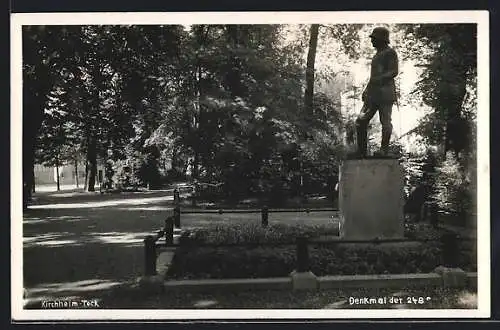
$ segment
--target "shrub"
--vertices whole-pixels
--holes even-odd
[[[246,224],[218,225],[192,230],[189,239],[192,243],[200,242],[212,244],[252,243],[282,243],[286,242],[295,243],[296,237],[300,236],[304,236],[312,238],[324,235],[338,235],[338,227],[333,225],[296,225],[270,224],[266,229],[257,224],[248,223]]]
[[[134,187],[132,188],[137,188],[143,184],[137,174],[137,164],[129,159],[123,160],[117,160],[114,164],[114,169],[113,167],[114,172],[112,180],[116,185],[120,189]]]
[[[287,276],[296,267],[296,238],[303,235],[312,239],[327,235],[338,235],[337,227],[329,225],[300,225],[270,224],[267,229],[255,224],[224,225],[211,226],[191,230],[188,240],[183,240],[181,246],[176,252],[167,276],[174,278],[247,278]],[[334,245],[310,244],[309,249],[311,270],[317,275],[383,274],[390,273],[394,274],[431,272],[442,263],[441,257],[442,253],[439,240],[441,232],[426,224],[409,224],[405,227],[406,235],[418,239],[422,238],[435,239],[435,241],[414,245],[387,246],[383,244],[375,246],[371,245]],[[457,265],[467,271],[476,271],[477,258],[473,242],[461,242]],[[224,244],[262,243],[262,246],[206,247],[196,247],[197,243]],[[289,243],[290,245],[280,246],[264,245],[264,243]]]
[[[151,152],[147,154],[143,154],[137,150],[129,153],[125,159],[115,161],[112,168],[113,174],[112,181],[116,184],[118,188],[133,188],[144,187],[149,184],[151,189],[155,189],[159,187],[161,183],[161,178],[158,161],[155,154]]]
[[[205,247],[201,248],[191,247],[183,247],[177,250],[167,276],[171,278],[255,278],[288,276],[295,268],[296,264],[295,247],[293,245],[282,247],[257,247],[253,248],[239,247]],[[417,246],[386,247],[364,246],[341,246],[331,247],[311,246],[309,250],[311,271],[318,276],[332,275],[428,273],[433,271],[437,266],[441,265],[441,250],[438,243],[428,243]],[[459,266],[466,271],[476,271],[476,260],[469,250],[465,249],[460,251]]]

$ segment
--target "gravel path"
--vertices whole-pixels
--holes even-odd
[[[77,190],[68,191],[35,193],[35,203],[23,215],[23,279],[28,295],[32,297],[49,297],[62,294],[70,295],[98,288],[105,288],[136,279],[143,274],[143,238],[161,228],[166,216],[166,211],[172,207],[172,190],[115,194],[86,193]],[[182,226],[186,228],[203,226],[216,223],[244,223],[253,222],[260,223],[260,213],[246,214],[182,214]],[[308,214],[296,212],[285,213],[269,213],[269,223],[308,223],[313,224],[330,223],[333,212],[312,212]]]

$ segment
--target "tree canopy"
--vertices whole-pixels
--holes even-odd
[[[373,52],[365,34],[373,26],[364,24],[308,25],[137,25],[25,26],[23,32],[23,148],[24,184],[33,186],[33,163],[56,166],[84,159],[87,171],[86,189],[95,190],[97,163],[107,164],[106,179],[116,185],[159,185],[164,181],[188,178],[222,187],[227,199],[256,194],[268,198],[310,192],[329,191],[338,174],[338,166],[346,151],[344,134],[349,134],[351,115],[342,112],[341,93],[363,87],[353,80],[354,72],[347,64],[371,59]],[[420,79],[413,90],[400,96],[416,106],[421,103],[432,109],[414,130],[426,143],[455,153],[456,158],[467,159],[473,154],[477,65],[476,26],[471,24],[391,25],[404,61],[413,61],[420,69]]]

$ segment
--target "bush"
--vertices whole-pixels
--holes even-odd
[[[191,247],[184,247],[177,250],[167,276],[171,278],[183,279],[204,278],[248,278],[287,277],[296,267],[296,248],[292,245],[285,247],[257,247],[253,248],[239,247],[205,247],[201,248]],[[311,271],[318,276],[333,275],[393,274],[418,273],[429,273],[441,264],[441,249],[437,243],[427,243],[419,246],[403,247],[377,247],[343,246],[331,247],[311,246],[309,250]],[[470,254],[468,250],[464,250],[459,256],[459,266],[466,271],[476,271],[476,265],[474,256]]]
[[[137,174],[137,164],[133,163],[135,162],[127,160],[117,160],[114,164],[114,169],[113,167],[114,172],[112,180],[118,189],[136,188],[143,185],[143,183]]]
[[[185,279],[202,278],[242,278],[275,277],[282,276],[291,272],[294,267],[294,249],[279,248],[271,250],[267,248],[258,248],[250,249],[239,247],[233,248],[206,248],[193,250],[186,248],[178,249],[173,259],[167,275],[168,277]]]
[[[117,186],[117,188],[121,189],[145,187],[149,184],[150,189],[155,189],[160,187],[162,181],[161,178],[158,161],[154,153],[143,154],[137,151],[129,153],[125,159],[115,161],[112,170],[113,175],[112,180]]]
[[[173,278],[254,278],[287,276],[296,266],[296,251],[295,242],[297,237],[302,235],[311,238],[316,238],[326,235],[338,235],[335,226],[320,225],[310,226],[270,225],[266,228],[251,224],[240,225],[218,225],[192,231],[187,239],[182,241],[181,246],[176,252],[167,276]],[[440,233],[424,224],[406,226],[407,235],[416,238],[436,239],[436,241],[414,245],[387,246],[382,244],[378,246],[364,245],[331,245],[311,244],[309,248],[311,269],[317,276],[330,275],[426,273],[431,272],[442,263],[441,257],[442,253],[439,240]],[[476,271],[477,259],[473,242],[462,242],[457,265],[466,271]],[[197,243],[221,244],[240,243],[290,243],[286,246],[224,247],[196,247]]]

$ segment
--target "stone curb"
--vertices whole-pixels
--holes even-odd
[[[292,290],[292,279],[289,277],[280,277],[278,278],[241,279],[224,279],[218,280],[214,279],[196,280],[182,280],[168,281],[164,282],[165,291],[176,291],[178,290],[183,292],[204,291],[215,291],[219,290],[230,291],[261,290]]]
[[[424,274],[398,274],[376,275],[355,275],[329,276],[317,277],[316,290],[328,289],[367,288],[388,288],[395,289],[427,287],[437,287],[444,286],[443,278],[439,274],[433,273],[426,273]],[[199,292],[204,291],[214,291],[221,290],[225,291],[266,290],[294,290],[294,278],[292,275],[288,277],[270,278],[248,279],[220,279],[184,280],[170,280],[163,283],[165,291]],[[477,284],[477,273],[467,273],[467,282],[464,286],[474,288]],[[313,287],[309,290],[315,290]]]
[[[442,279],[440,275],[432,273],[427,274],[401,274],[367,275],[359,275],[351,276],[347,275],[333,276],[325,276],[319,278],[319,288],[322,289],[359,288],[396,288],[394,289],[410,287],[437,287],[442,285]]]

